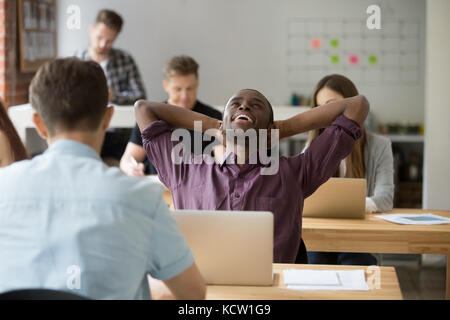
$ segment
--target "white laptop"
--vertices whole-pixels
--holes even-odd
[[[335,218],[365,219],[366,179],[341,178],[331,178],[322,185],[309,197],[304,202],[303,213],[303,217]]]
[[[184,236],[194,254],[196,263],[207,284],[222,285],[272,285],[273,241],[273,214],[269,212],[243,211],[212,211],[176,210],[173,214],[180,231]]]

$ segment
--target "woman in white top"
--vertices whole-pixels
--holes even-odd
[[[334,176],[336,177],[357,178],[365,178],[367,182],[366,207],[366,212],[383,212],[391,210],[393,206],[394,185],[393,178],[393,159],[391,143],[389,139],[366,131],[362,126],[363,137],[357,141],[350,155],[342,161],[340,167]],[[312,99],[312,107],[316,107],[332,101],[338,100],[358,95],[358,91],[352,81],[341,75],[333,74],[327,76],[320,80],[316,86]],[[376,264],[376,260],[371,254],[361,253],[333,253],[309,252],[308,257],[309,263],[316,264],[370,265]],[[321,134],[324,129],[310,131],[307,146],[308,146],[314,138]]]

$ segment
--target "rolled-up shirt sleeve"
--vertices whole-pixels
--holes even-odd
[[[358,123],[341,114],[322,134],[313,140],[311,144],[304,153],[288,158],[291,167],[297,174],[297,180],[303,191],[303,197],[306,198],[313,193],[318,187],[329,179],[337,170],[341,161],[350,154],[355,143],[362,135],[362,130]]]
[[[190,166],[185,163],[175,164],[172,160],[172,153],[176,145],[181,142],[177,141],[171,141],[172,132],[169,126],[165,121],[159,120],[152,123],[141,132],[143,145],[149,159],[156,169],[160,180],[172,191],[178,184],[180,180],[187,175]],[[190,155],[190,150],[186,149],[185,151]]]

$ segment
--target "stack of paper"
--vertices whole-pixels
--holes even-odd
[[[450,219],[448,218],[429,213],[413,214],[401,213],[403,214],[388,214],[378,215],[374,217],[380,218],[394,223],[400,224],[419,225],[427,225],[446,224],[450,223]]]
[[[367,291],[369,288],[365,280],[364,270],[360,269],[356,270],[305,270],[289,269],[284,271],[284,281],[288,289],[299,290],[360,290]]]

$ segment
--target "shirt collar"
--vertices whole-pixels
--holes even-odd
[[[68,139],[61,139],[54,142],[44,153],[45,154],[55,153],[60,154],[68,154],[77,156],[101,160],[100,156],[97,153],[93,148],[83,143]]]
[[[236,163],[236,159],[237,159],[236,155],[232,152],[230,151],[226,151],[223,156],[222,160],[220,164],[220,167],[223,167],[228,161],[228,164]]]
[[[226,164],[237,164],[237,156],[234,152],[230,151],[226,151],[220,164],[219,164],[221,168]],[[248,163],[250,158],[246,160],[244,166],[252,166],[250,167],[257,166],[267,167],[271,164],[262,164],[260,160],[258,150],[257,152],[257,163],[255,164],[250,164]]]

